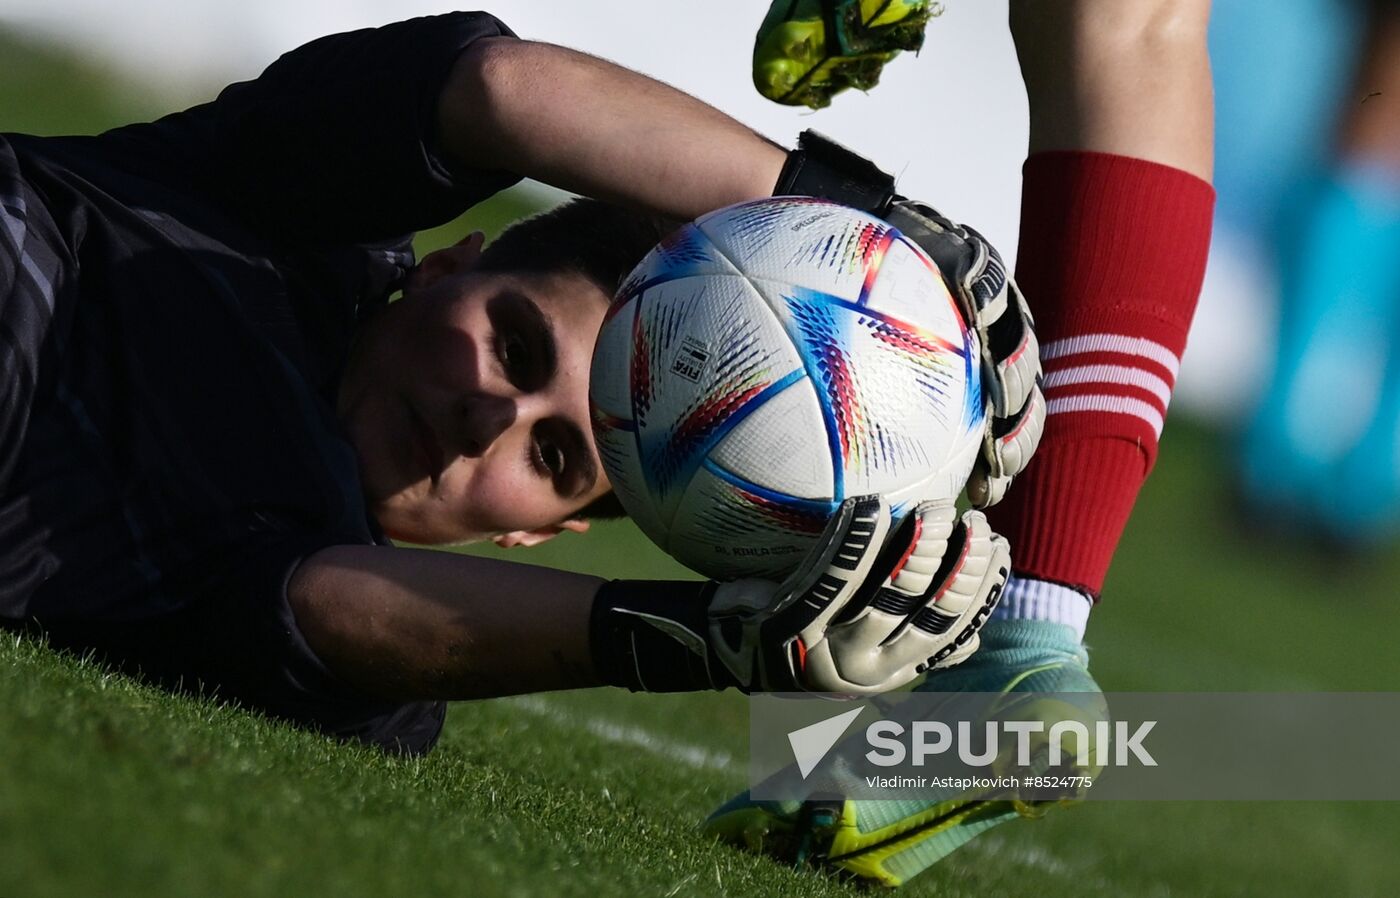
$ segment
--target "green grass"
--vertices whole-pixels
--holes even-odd
[[[857,895],[858,890],[698,840],[694,825],[742,784],[747,712],[741,695],[635,696],[608,690],[456,705],[440,748],[425,760],[405,761],[337,743],[231,708],[161,693],[28,640],[0,639],[0,896],[362,896],[425,894],[605,896],[730,895],[800,896]],[[1105,687],[1114,690],[1400,689],[1400,605],[1394,601],[1400,555],[1368,560],[1331,558],[1318,547],[1263,542],[1242,532],[1230,512],[1218,440],[1177,420],[1117,558],[1103,605],[1090,627],[1094,669]],[[1391,895],[1399,878],[1400,805],[1355,803],[1094,803],[1002,828],[957,853],[905,892],[932,896]],[[151,112],[73,58],[0,32],[0,128],[48,133],[98,130]],[[506,556],[614,576],[685,575],[625,523]],[[492,231],[530,201],[515,193],[425,238],[424,247],[442,245],[476,225]]]
[[[233,709],[166,695],[26,640],[6,639],[0,653],[0,895],[366,895],[462,892],[484,895],[854,895],[855,889],[698,840],[694,824],[742,784],[747,711],[741,695],[639,696],[604,690],[455,705],[440,749],[426,759],[406,762],[336,743]],[[1398,574],[1396,557],[1351,566],[1341,586],[1317,557],[1279,547],[1270,552],[1237,532],[1227,512],[1212,437],[1177,423],[1119,554],[1105,604],[1093,621],[1094,668],[1108,689],[1400,689],[1400,662],[1388,643],[1400,620],[1388,586]],[[1002,828],[956,854],[906,891],[915,895],[1383,895],[1400,877],[1392,843],[1400,832],[1400,805],[1354,803],[1093,803]],[[679,571],[626,524],[607,524],[599,532],[508,556],[614,575],[664,576]]]

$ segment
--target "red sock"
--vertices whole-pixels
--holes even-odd
[[[1043,440],[1030,465],[989,515],[995,529],[1010,539],[1016,573],[1074,587],[1096,598],[1140,487],[1155,460],[1158,439],[1204,275],[1214,198],[1210,184],[1179,169],[1132,158],[1098,153],[1057,151],[1033,155],[1025,164],[1017,280],[1033,312],[1042,351],[1047,417]]]

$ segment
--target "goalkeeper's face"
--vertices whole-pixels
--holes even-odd
[[[474,272],[475,248],[459,246],[430,255],[410,279],[402,297],[362,327],[338,392],[338,410],[358,454],[364,488],[379,524],[392,538],[430,545],[498,537],[506,544],[531,544],[562,529],[582,529],[587,525],[573,516],[611,488],[597,456],[589,422],[588,379],[592,349],[609,300],[599,287],[581,275]]]

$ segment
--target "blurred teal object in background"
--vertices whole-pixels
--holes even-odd
[[[1231,228],[1257,233],[1271,227],[1288,195],[1308,170],[1320,163],[1333,146],[1340,102],[1351,82],[1365,4],[1343,0],[1218,0],[1213,4],[1210,43],[1216,101],[1216,180],[1219,220]]]

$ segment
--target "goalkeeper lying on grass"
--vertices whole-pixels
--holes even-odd
[[[92,138],[0,137],[0,616],[10,628],[41,627],[55,645],[91,650],[163,684],[202,687],[284,719],[406,752],[428,751],[441,729],[446,700],[600,684],[667,689],[803,689],[863,692],[900,685],[950,641],[970,642],[1001,587],[1006,548],[979,513],[927,507],[891,535],[887,509],[876,499],[848,502],[800,573],[786,584],[615,583],[537,568],[389,546],[388,538],[433,544],[483,538],[528,546],[609,511],[608,487],[589,434],[585,371],[611,289],[673,221],[778,190],[826,193],[828,163],[862,194],[836,196],[894,218],[936,256],[987,340],[986,376],[1013,381],[1007,363],[1028,338],[1018,302],[978,237],[893,196],[873,168],[818,147],[791,156],[706,106],[638,75],[560,48],[517,41],[489,15],[455,14],[323,39],[287,55],[256,80],[230,87],[209,105]],[[524,175],[615,204],[581,203],[516,228],[483,253],[477,235],[414,263],[407,236],[449,219]],[[1005,685],[1044,663],[1042,624],[1010,621],[987,626],[998,640],[982,682]],[[965,612],[947,634],[910,634],[904,620],[866,613],[831,625],[882,587],[907,592],[914,610],[938,599]],[[1018,462],[989,443],[972,490],[984,502],[1002,493]],[[1043,411],[1032,390],[992,390],[1002,429]],[[746,809],[783,827],[785,809]],[[854,568],[831,564],[837,551],[859,558]]]

